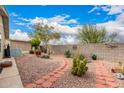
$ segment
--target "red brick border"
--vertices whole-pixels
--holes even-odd
[[[64,60],[63,64],[58,68],[56,69],[52,72],[51,72],[44,76],[32,83],[27,84],[25,87],[26,88],[35,88],[39,87],[48,88],[58,79],[62,76],[67,69],[68,67],[68,61],[66,60]]]
[[[105,65],[102,61],[95,61],[94,64],[95,62],[95,66],[96,70],[95,68],[96,78],[96,88],[117,88],[118,86],[115,79],[112,74],[108,71]]]

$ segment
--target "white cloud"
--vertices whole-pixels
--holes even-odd
[[[99,8],[98,6],[94,6],[90,11],[87,12],[90,13],[91,13],[100,9]]]
[[[114,32],[118,33],[117,39],[121,42],[124,42],[124,13],[123,13],[119,15],[118,15],[116,19],[113,21],[109,21],[104,23],[100,23],[96,25],[99,27],[105,27],[109,34],[110,33]]]
[[[109,12],[108,10],[108,15],[111,15],[123,13],[124,7],[124,6],[111,6]]]
[[[30,19],[25,18],[21,17],[18,17],[19,20],[26,22],[30,22],[32,20]]]
[[[15,24],[21,26],[25,26],[25,23],[17,22],[15,22]]]
[[[64,19],[71,17],[68,15],[62,15],[64,16],[60,15],[57,15],[57,16],[47,19],[52,22],[57,22],[61,24],[62,22],[67,21]]]
[[[115,21],[119,23],[120,24],[124,24],[124,13],[120,13],[122,14],[118,15]]]
[[[106,12],[110,11],[111,6],[109,5],[103,5],[105,6],[99,6],[99,9],[101,7],[102,10]]]
[[[77,30],[79,30],[77,29],[81,27],[79,26],[77,26],[78,23],[76,19],[70,19],[70,16],[68,15],[56,15],[58,16],[50,17],[51,18],[36,17],[34,19],[30,19],[19,17],[18,16],[18,20],[22,20],[17,22],[16,20],[15,23],[17,25],[24,26],[30,28],[30,26],[36,24],[36,23],[40,23],[47,24],[49,26],[53,26],[54,28],[53,32],[58,32],[62,35],[61,36],[60,40],[56,41],[57,40],[50,41],[51,44],[66,44],[66,43],[68,44],[73,43],[71,44],[75,43],[75,38],[78,32]],[[22,32],[22,31],[18,29],[18,30],[15,31],[15,33],[10,35],[11,39],[25,40],[29,40],[28,34],[26,32]],[[75,24],[77,25],[73,27],[69,26],[68,25],[68,24]]]
[[[43,22],[41,23],[49,23],[47,22],[51,23],[55,23],[63,25],[70,24],[77,24],[78,23],[76,19],[68,19],[71,17],[68,15],[59,15],[49,18],[37,17],[31,20],[32,25],[33,24],[39,23]]]
[[[39,23],[45,23],[43,22],[45,19],[40,18],[42,17],[37,17],[33,19],[32,19],[30,23],[33,25]],[[46,21],[47,21],[48,20],[46,20]]]
[[[69,24],[77,23],[77,20],[73,19],[69,20],[64,23]]]
[[[53,26],[54,28],[53,32],[57,32],[61,34],[61,36],[60,40],[56,40],[58,41],[54,40],[50,41],[50,44],[74,44],[76,39],[77,38],[75,38],[78,32],[78,28],[79,28],[81,27],[77,25],[74,27],[69,26],[66,24],[74,24],[78,23],[77,20],[73,19],[67,19],[71,16],[67,15],[59,15],[54,17],[48,18],[36,17],[36,18],[31,20],[31,24],[41,23],[46,24],[49,26]]]
[[[113,21],[107,21],[109,22],[101,23],[97,24],[98,27],[105,27],[108,32],[110,33],[114,32],[118,30],[120,25],[117,23]]]
[[[120,5],[115,5],[113,6],[94,6],[94,8],[93,8],[88,12],[90,13],[95,12],[97,13],[95,14],[100,13],[99,10],[103,11],[107,13],[107,17],[103,19],[105,20],[104,21],[108,20],[112,15],[116,15],[116,16],[115,20],[111,20],[107,22],[101,23],[97,23],[97,26],[100,27],[105,27],[108,33],[117,32],[118,33],[117,40],[121,42],[124,42],[124,6]]]
[[[60,38],[60,40],[53,40],[48,43],[50,44],[59,45],[72,44],[78,44],[79,42],[77,39],[77,37],[73,35],[65,35],[65,36]]]
[[[67,19],[71,16],[69,15],[58,15],[54,17],[47,19],[51,22],[57,22],[59,24],[70,24],[77,23],[77,20],[73,19]]]
[[[10,34],[10,39],[15,40],[16,40],[29,41],[30,39],[27,33],[20,30],[21,29],[17,29],[12,31],[15,32]]]
[[[13,12],[9,15],[12,16],[17,17],[19,15],[17,14],[14,12]]]
[[[88,13],[97,12],[99,13],[99,9],[100,10],[107,12],[107,15],[114,15],[123,13],[124,9],[124,6],[120,5],[114,5],[110,6],[106,5],[100,5],[102,6],[98,5],[100,6],[95,6],[89,11],[88,12]]]
[[[78,32],[78,28],[80,28],[80,25],[78,25],[78,21],[76,19],[72,19],[71,20],[70,15],[56,15],[58,16],[50,17],[51,18],[36,17],[33,19],[29,19],[21,17],[19,17],[17,18],[22,21],[16,22],[15,21],[16,25],[19,25],[24,26],[30,28],[31,26],[32,25],[38,23],[43,23],[54,27],[54,32],[58,32],[62,34],[62,36],[59,41],[53,40],[54,41],[50,41],[50,43],[55,44],[74,44],[76,40],[77,42],[76,36]],[[100,10],[105,11],[107,13],[107,17],[103,18],[104,21],[108,20],[111,16],[109,15],[117,15],[115,20],[110,21],[103,23],[98,23],[97,26],[101,27],[101,26],[106,28],[108,32],[108,33],[117,32],[118,32],[118,40],[120,41],[124,41],[124,6],[94,6],[94,8],[93,8],[89,11],[87,12],[89,13],[96,12],[96,15],[100,15],[101,14]],[[22,31],[18,29],[14,31],[16,32],[15,33],[10,35],[10,37],[14,39],[25,40],[29,40],[28,34],[27,33]],[[68,25],[70,24],[74,24],[76,25],[72,27]],[[17,15],[13,13],[14,16],[18,16]]]

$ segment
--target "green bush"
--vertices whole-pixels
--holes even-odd
[[[33,38],[30,43],[31,43],[31,46],[35,48],[35,51],[37,49],[41,42],[39,39],[35,38]]]
[[[73,65],[72,70],[72,74],[80,77],[81,76],[85,74],[88,69],[89,68],[85,65],[87,65],[87,61],[84,56],[83,57],[80,53],[79,55],[73,58]]]
[[[71,58],[72,54],[71,54],[70,50],[67,50],[67,52],[66,50],[64,54],[66,58]]]
[[[92,57],[93,60],[97,60],[97,55],[95,54],[93,54]]]

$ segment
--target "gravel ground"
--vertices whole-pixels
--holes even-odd
[[[25,85],[29,83],[33,82],[38,79],[50,72],[59,67],[62,63],[61,57],[60,56],[56,56],[55,58],[55,56],[51,56],[51,59],[47,59],[39,58],[34,55],[27,55],[17,58],[16,59],[17,64],[18,68],[22,81],[23,85]]]
[[[115,77],[117,83],[120,88],[124,88],[124,80],[120,80],[116,78],[116,74],[111,72],[111,69],[114,67],[118,66],[118,63],[117,62],[113,63],[115,62],[102,61],[105,62],[106,65],[105,65],[110,73]],[[123,64],[124,64],[124,63],[123,62]]]
[[[47,59],[39,58],[34,55],[27,55],[17,58],[16,59],[17,64],[22,81],[23,84],[25,85],[29,83],[33,82],[38,79],[50,72],[51,72],[57,68],[63,63],[62,60],[63,62],[63,57],[58,55],[51,56],[51,59]],[[94,63],[91,63],[93,62],[87,64],[88,68],[89,68],[85,75],[81,77],[78,77],[71,74],[72,60],[73,59],[68,59],[69,61],[69,65],[67,66],[69,66],[67,70],[62,77],[57,80],[51,87],[54,88],[94,88],[95,86],[95,79],[96,81],[95,72],[95,68]],[[117,66],[117,63],[110,62],[106,61],[104,61],[107,68],[110,73],[111,73],[111,68],[114,68],[112,67]],[[124,80],[120,80],[116,79],[117,80],[117,84],[119,84],[119,87],[124,87]],[[116,75],[112,73],[112,75],[116,78],[115,76]]]
[[[92,63],[88,63],[88,65],[87,65],[89,69],[88,70],[84,76],[80,77],[75,76],[71,74],[72,61],[73,60],[69,59],[69,68],[68,69],[63,76],[56,81],[51,87],[54,88],[91,88],[95,87],[95,74],[94,69],[95,69],[93,65],[95,64]]]

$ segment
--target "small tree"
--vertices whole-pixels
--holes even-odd
[[[117,35],[117,33],[108,34],[105,28],[103,28],[99,30],[98,30],[96,26],[90,25],[85,25],[85,27],[84,25],[82,29],[80,29],[79,34],[79,38],[82,43],[100,43],[111,42],[115,42],[115,38]]]
[[[54,27],[42,24],[35,24],[34,27],[35,32],[35,36],[42,41],[45,46],[47,52],[48,44],[48,42],[51,40],[55,40],[60,38],[60,34],[56,32],[52,32],[52,31],[54,28]]]

